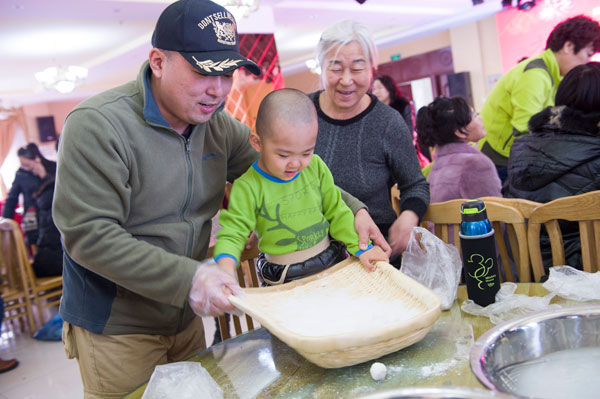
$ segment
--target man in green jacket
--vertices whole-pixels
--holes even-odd
[[[63,281],[64,291],[60,311],[64,320],[63,335],[67,355],[78,360],[85,398],[121,398],[149,379],[156,365],[184,360],[206,347],[201,316],[216,316],[233,309],[226,293],[240,291],[236,280],[213,263],[201,262],[206,257],[211,231],[211,220],[221,205],[226,181],[234,181],[259,157],[247,141],[251,129],[220,110],[232,84],[234,70],[242,66],[258,76],[261,68],[240,54],[235,19],[225,8],[207,0],[180,0],[167,7],[159,17],[152,39],[153,47],[136,80],[99,94],[81,103],[68,115],[60,141],[53,215],[65,248]],[[349,206],[356,214],[357,229],[366,248],[369,235],[375,243],[383,237],[359,202]]]
[[[554,99],[557,88],[564,75],[576,66],[589,62],[593,54],[600,50],[600,25],[595,21],[585,16],[581,15],[566,20],[556,26],[547,39],[546,50],[537,56],[522,61],[503,76],[496,84],[486,100],[481,113],[487,136],[478,143],[481,151],[488,155],[495,164],[502,182],[506,179],[506,167],[512,144],[515,138],[528,133],[529,118],[548,106],[554,105]]]

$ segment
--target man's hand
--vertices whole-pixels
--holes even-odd
[[[364,208],[358,211],[355,215],[355,219],[354,226],[359,236],[359,249],[364,250],[368,247],[369,239],[371,239],[374,245],[378,245],[389,257],[393,251],[370,216]]]
[[[404,210],[390,228],[388,234],[389,241],[392,249],[392,254],[396,255],[404,252],[408,244],[411,232],[413,227],[417,226],[418,222],[418,217],[416,213],[410,210]]]
[[[359,259],[362,264],[370,271],[374,271],[376,267],[376,262],[379,261],[389,262],[389,258],[385,252],[378,246],[374,246],[371,249],[359,255]]]
[[[215,264],[214,260],[207,260],[200,263],[193,278],[188,300],[193,311],[199,316],[218,316],[235,309],[227,297],[231,294],[236,295],[240,294],[242,290],[234,277],[226,272]]]

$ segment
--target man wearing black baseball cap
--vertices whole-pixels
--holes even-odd
[[[237,293],[240,289],[235,279],[211,262],[205,262],[211,233],[211,219],[220,208],[226,181],[232,182],[247,170],[258,157],[248,142],[250,128],[219,110],[231,88],[234,70],[243,67],[255,74],[261,73],[258,66],[240,54],[235,19],[226,9],[208,0],[179,0],[166,8],[159,18],[152,39],[153,47],[136,80],[99,94],[79,104],[67,117],[60,140],[53,212],[55,224],[61,232],[65,251],[63,278],[64,291],[60,311],[64,321],[63,338],[67,355],[78,360],[85,398],[120,398],[148,380],[156,365],[184,360],[206,347],[201,316],[216,316],[233,309],[225,292]],[[377,243],[375,223],[360,216],[355,223],[363,242],[368,235]],[[364,205],[355,200],[348,203],[355,212]]]
[[[200,262],[206,257],[211,231],[211,220],[221,205],[226,181],[234,181],[258,158],[248,141],[250,129],[219,109],[231,88],[234,70],[242,66],[258,76],[260,69],[256,64],[240,54],[235,18],[224,8],[208,0],[180,0],[166,7],[158,20],[152,39],[153,47],[136,80],[99,94],[81,103],[68,115],[60,141],[53,217],[63,237],[65,252],[63,283],[64,292],[60,311],[65,322],[63,330],[66,350],[70,358],[77,357],[86,398],[120,398],[148,380],[157,364],[184,360],[206,347],[201,315],[219,315],[233,308],[222,288],[235,292],[240,290],[236,281],[215,265]]]

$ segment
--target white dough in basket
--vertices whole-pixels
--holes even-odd
[[[411,305],[406,299],[398,298],[383,300],[375,294],[358,296],[354,293],[353,286],[341,288],[327,287],[332,289],[315,290],[307,294],[301,289],[292,293],[288,292],[270,304],[273,308],[272,315],[277,319],[278,323],[291,331],[304,336],[324,336],[356,332],[363,330],[376,330],[403,320],[407,320],[422,313],[423,309]]]

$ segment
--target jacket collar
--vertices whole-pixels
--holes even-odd
[[[600,136],[600,112],[593,112],[587,113],[565,106],[555,106],[546,108],[531,118],[529,124],[530,131],[553,131],[563,134],[575,134],[595,136]]]
[[[476,147],[468,143],[464,142],[453,142],[442,145],[438,145],[436,149],[437,157],[442,156],[458,154],[467,153],[478,153],[479,151]]]
[[[171,127],[170,125],[162,115],[160,111],[153,95],[150,83],[150,77],[152,72],[149,66],[149,62],[147,59],[140,69],[137,79],[137,85],[141,93],[143,93],[144,102],[143,109],[144,118],[150,123],[155,124],[169,128]]]

